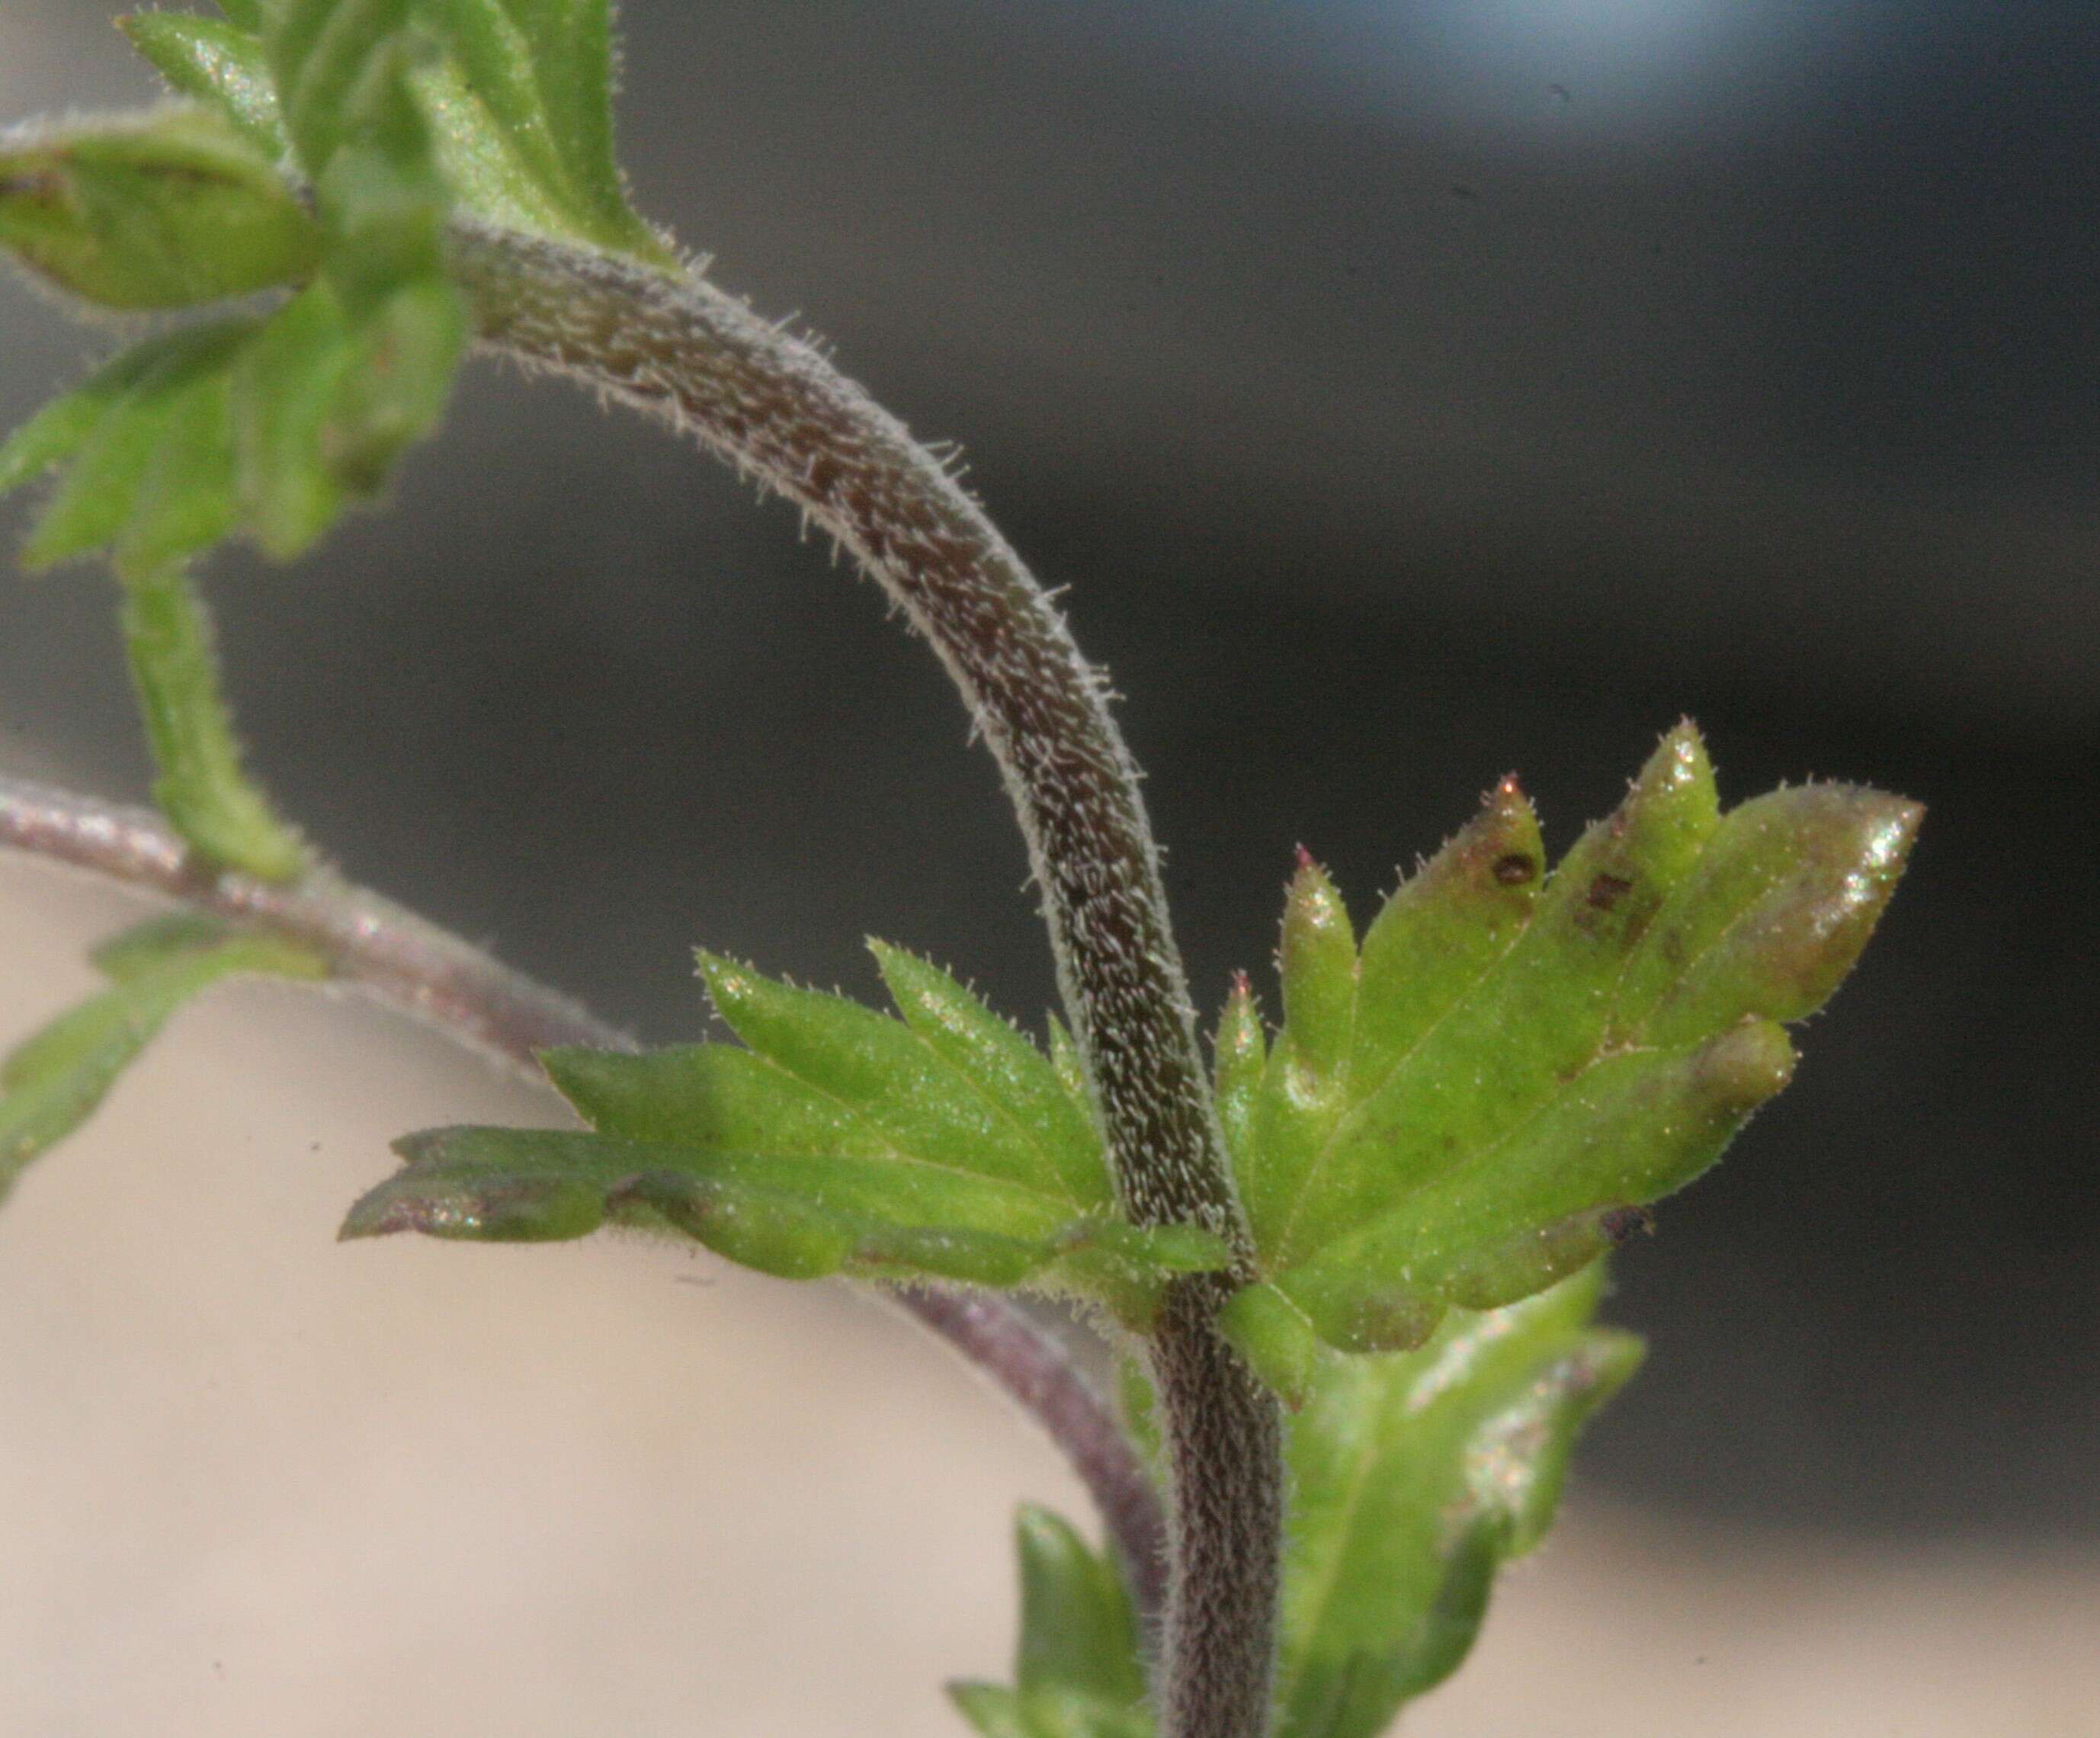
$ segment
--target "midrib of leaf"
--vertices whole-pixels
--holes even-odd
[[[940,1056],[929,1041],[905,1021],[907,1029],[936,1063],[966,1083],[973,1094],[998,1118],[1019,1135],[1025,1144],[1034,1151],[1045,1171],[1056,1180],[1063,1191],[1062,1200],[1079,1213],[1090,1211],[1070,1189],[1057,1157],[1045,1144],[1042,1135],[996,1097],[976,1075]],[[1024,1036],[1017,1029],[1016,1036]]]
[[[1384,1223],[1404,1212],[1410,1201],[1429,1183],[1454,1184],[1485,1165],[1577,1091],[1586,1077],[1605,1062],[1629,1056],[1672,1054],[1662,1047],[1628,1045],[1610,1046],[1601,1043],[1581,1068],[1515,1123],[1486,1144],[1463,1156],[1451,1167],[1407,1192],[1386,1210],[1348,1233],[1330,1241],[1330,1246],[1368,1236]],[[1678,1048],[1688,1052],[1699,1048],[1696,1043]]]
[[[1334,1528],[1336,1546],[1328,1555],[1317,1578],[1319,1590],[1313,1604],[1319,1617],[1302,1631],[1308,1638],[1317,1639],[1327,1633],[1329,1615],[1340,1581],[1349,1537],[1370,1483],[1373,1468],[1382,1457],[1381,1449],[1384,1405],[1381,1402],[1365,1434],[1367,1449],[1357,1458],[1350,1476],[1347,1497],[1341,1510],[1341,1524]],[[1279,1699],[1286,1698],[1303,1672],[1294,1673],[1292,1683],[1279,1685]]]
[[[1081,1215],[1088,1211],[1073,1195],[1053,1193],[1036,1184],[930,1157],[898,1145],[901,1136],[893,1129],[865,1113],[830,1089],[809,1079],[770,1056],[760,1053],[758,1060],[783,1074],[797,1086],[833,1105],[850,1121],[867,1131],[893,1159],[960,1177],[994,1183],[1017,1189],[1045,1202],[1054,1208],[1065,1206]],[[961,1074],[907,1025],[911,1039],[928,1053],[937,1069],[951,1074]],[[1008,1115],[1007,1120],[1016,1123],[1053,1177],[1059,1174],[1035,1136]],[[981,1099],[986,1096],[976,1080],[961,1075]]]
[[[316,103],[338,106],[369,62],[366,55],[346,62],[342,46],[372,33],[373,20],[395,17],[391,28],[397,28],[406,11],[400,0],[344,0],[328,16],[321,29],[302,45],[286,44],[299,49],[299,63],[291,92],[284,94],[283,108],[288,119],[311,112]],[[324,163],[309,163],[308,170],[318,175],[326,166]],[[293,123],[294,135],[308,130]]]
[[[1293,1264],[1289,1259],[1293,1236],[1313,1183],[1329,1162],[1344,1135],[1359,1124],[1362,1110],[1440,1030],[1501,973],[1512,953],[1531,933],[1537,912],[1527,915],[1502,953],[1488,964],[1474,981],[1405,1049],[1364,1092],[1349,1098],[1348,1107],[1336,1121],[1300,1180],[1277,1239],[1276,1259],[1278,1270]],[[1362,995],[1360,945],[1358,976],[1352,1004],[1352,1026]],[[1353,1058],[1345,1057],[1343,1066],[1350,1072],[1345,1091],[1354,1095]]]
[[[1674,978],[1665,982],[1641,1022],[1642,1029],[1650,1024],[1671,993],[1689,976],[1693,966],[1701,959],[1718,951],[1735,930],[1758,911],[1784,876],[1765,882],[1756,894],[1744,902],[1743,906],[1699,951],[1683,963]],[[1606,1034],[1608,1039],[1617,1017],[1618,995],[1633,964],[1644,951],[1648,939],[1669,907],[1681,898],[1688,902],[1712,867],[1703,849],[1700,867],[1655,913],[1646,932],[1623,963],[1614,991],[1612,1015],[1607,1018]],[[1628,1043],[1617,1048],[1629,1052],[1639,1047]]]
[[[574,218],[560,198],[548,192],[546,181],[553,178],[547,165],[533,162],[520,146],[514,129],[496,121],[486,99],[467,84],[453,63],[448,61],[414,77],[440,112],[453,104],[472,108],[483,121],[483,126],[442,130],[435,145],[441,165],[455,157],[479,163],[491,179],[500,177],[504,196],[514,208],[510,215],[523,229],[554,236],[567,235],[573,228]],[[465,148],[479,144],[485,148],[471,152]]]

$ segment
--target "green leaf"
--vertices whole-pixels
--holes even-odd
[[[81,1126],[100,1104],[117,1078],[177,1009],[211,984],[232,974],[248,973],[312,980],[327,977],[327,963],[310,951],[271,937],[240,933],[218,924],[186,919],[156,919],[105,944],[96,957],[113,986],[77,1006],[15,1048],[0,1065],[0,1198],[29,1163]]]
[[[212,863],[236,867],[267,881],[296,880],[307,863],[298,835],[280,821],[245,772],[220,686],[202,602],[179,565],[152,570],[126,586],[123,625],[131,668],[159,776],[154,786],[155,801],[186,840]]]
[[[256,25],[165,11],[151,11],[121,17],[118,26],[177,94],[214,109],[255,148],[276,161],[291,150],[275,84]]]
[[[977,1683],[951,1684],[950,1696],[979,1733],[998,1738],[1150,1738],[1154,1725],[1144,1703],[1146,1687],[1132,1607],[1116,1565],[1105,1554],[1095,1552],[1065,1521],[1047,1511],[1030,1505],[1017,1517],[1017,1539],[1021,1573],[1021,1632],[1015,1661],[1015,1688]]]
[[[1667,736],[1616,814],[1590,828],[1548,880],[1532,810],[1512,779],[1491,791],[1479,816],[1388,901],[1356,949],[1338,895],[1309,861],[1291,884],[1282,956],[1286,1018],[1250,1088],[1245,1008],[1229,1010],[1235,1167],[1255,1232],[1260,1281],[1229,1304],[1226,1325],[1244,1352],[1280,1390],[1304,1392],[1319,1343],[1362,1352],[1418,1344],[1449,1306],[1483,1308],[1515,1300],[1579,1269],[1646,1220],[1644,1207],[1709,1167],[1747,1117],[1790,1079],[1793,1052],[1780,1026],[1818,1008],[1852,965],[1899,878],[1921,811],[1912,804],[1855,787],[1823,785],[1775,793],[1722,817],[1702,743],[1688,724]]]
[[[1103,1208],[1108,1205],[1101,1145],[1083,1099],[1075,1100],[1035,1045],[946,973],[919,957],[877,942],[869,943],[894,1004],[913,1034],[959,1075],[972,1082],[1008,1127],[1029,1134],[1063,1190],[1074,1203]]]
[[[267,8],[272,0],[216,0],[218,11],[229,23],[246,32],[258,33],[263,28],[267,15]]]
[[[1090,1164],[1074,1164],[1070,1119],[1053,1111],[1039,1118],[1039,1106],[1070,1105],[1042,1054],[1021,1040],[1002,1046],[987,1035],[999,1022],[961,986],[933,968],[883,949],[877,955],[907,1021],[889,1018],[844,998],[778,984],[719,955],[700,955],[700,971],[717,1012],[751,1052],[801,1083],[805,1093],[850,1113],[855,1123],[903,1158],[933,1169],[998,1179],[1039,1196],[1047,1209],[1065,1215],[1108,1211],[1114,1201],[1105,1161],[1089,1129],[1079,1134],[1092,1149]],[[947,1026],[930,1016],[926,1003],[936,995],[947,1013]],[[996,1055],[993,1068],[983,1065],[987,1050]]]
[[[399,1144],[408,1167],[352,1208],[346,1237],[412,1229],[442,1236],[520,1240],[581,1237],[608,1219],[690,1235],[730,1259],[788,1277],[844,1272],[872,1280],[925,1277],[1000,1287],[1026,1282],[1092,1296],[1134,1321],[1145,1317],[1167,1276],[1222,1266],[1227,1252],[1211,1234],[1182,1227],[1141,1231],[1114,1217],[1100,1145],[1051,1062],[950,976],[913,957],[878,946],[878,959],[904,1019],[891,1019],[839,998],[792,988],[710,955],[701,968],[718,1010],[743,1041],[630,1053],[557,1049],[542,1057],[549,1075],[595,1133],[488,1129],[436,1130]]]
[[[0,448],[0,492],[60,465],[68,471],[31,532],[24,560],[38,569],[107,548],[126,578],[145,577],[238,530],[280,560],[300,554],[326,532],[351,499],[380,489],[393,461],[441,416],[454,362],[466,338],[456,295],[448,286],[409,283],[355,319],[331,282],[315,282],[265,319],[237,318],[185,329],[135,346],[75,391],[52,403]]]
[[[67,465],[67,474],[34,524],[24,553],[26,563],[39,569],[107,546],[128,575],[152,571],[206,545],[222,533],[231,514],[231,450],[225,372],[254,328],[252,320],[234,319],[192,326],[139,345],[33,420],[0,452],[0,486],[12,487],[54,465]]]
[[[421,76],[420,92],[439,125],[443,169],[464,206],[494,223],[621,254],[654,264],[675,266],[676,252],[632,210],[615,160],[611,111],[612,53],[607,0],[428,0],[418,14],[448,51]]]
[[[435,278],[407,284],[385,297],[350,328],[348,364],[342,368],[324,428],[320,453],[330,478],[351,493],[371,497],[380,492],[402,452],[435,430],[448,405],[453,376],[471,337],[464,301],[452,284]]]
[[[404,66],[417,108],[430,122],[435,162],[460,207],[499,226],[620,254],[648,263],[675,267],[677,252],[633,211],[615,161],[612,121],[613,53],[606,0],[305,0],[285,7],[269,33],[251,7],[229,8],[229,22],[157,12],[135,15],[123,24],[136,46],[179,93],[214,105],[267,148],[289,148],[280,90],[292,92],[300,157],[316,176],[343,142],[338,121],[375,61],[412,42],[417,46]]]
[[[166,350],[191,339],[157,340],[34,420],[0,452],[0,491],[61,463],[73,468],[29,544],[28,559],[40,566],[108,545],[131,575],[152,571],[239,530],[281,560],[311,547],[352,500],[378,493],[404,450],[440,421],[470,334],[466,304],[446,271],[444,226],[457,205],[492,221],[668,265],[676,256],[629,208],[612,154],[610,36],[606,0],[287,0],[224,7],[223,19],[150,12],[126,20],[130,37],[177,90],[207,106],[51,128],[0,142],[0,242],[74,292],[114,307],[167,308],[279,286],[305,286],[273,315],[210,329],[210,366],[176,371]],[[284,160],[312,185],[313,212],[275,165]]]
[[[1088,1692],[1111,1704],[1128,1705],[1141,1700],[1146,1689],[1132,1606],[1115,1565],[1105,1554],[1096,1553],[1070,1525],[1048,1510],[1031,1505],[1022,1507],[1016,1523],[1021,1590],[1021,1634],[1015,1665],[1017,1682],[1024,1692],[1053,1683]]]
[[[258,330],[254,321],[235,320],[186,329],[140,346],[42,412],[0,450],[0,486],[13,486],[53,465],[69,463],[69,471],[36,523],[24,555],[38,567],[107,545],[124,584],[123,627],[135,686],[160,774],[156,796],[175,827],[205,859],[276,881],[293,879],[305,867],[303,848],[246,777],[220,689],[205,610],[183,569],[186,557],[217,540],[240,517],[236,485],[234,372]]]
[[[1595,1269],[1529,1300],[1479,1317],[1454,1313],[1419,1351],[1366,1357],[1326,1356],[1308,1404],[1290,1419],[1287,1458],[1295,1498],[1285,1564],[1280,1667],[1280,1738],[1372,1738],[1404,1703],[1448,1676],[1472,1645],[1499,1563],[1533,1548],[1551,1523],[1579,1427],[1638,1367],[1641,1348],[1631,1336],[1588,1326],[1602,1282]]]
[[[1107,1705],[1083,1692],[1057,1686],[1025,1693],[984,1683],[960,1683],[949,1685],[949,1694],[955,1706],[982,1738],[1153,1738],[1154,1727],[1148,1709]]]
[[[196,111],[157,111],[146,115],[73,121],[0,141],[0,243],[46,280],[97,306],[128,311],[185,307],[298,281],[317,268],[324,251],[320,230],[290,187],[240,131],[218,114]]]
[[[244,348],[232,372],[236,436],[236,488],[245,528],[265,552],[277,560],[290,560],[317,542],[342,511],[347,499],[346,480],[332,461],[334,408],[356,360],[356,348],[333,286],[324,282],[313,285],[281,308]]]
[[[268,65],[293,148],[304,170],[317,183],[327,174],[339,149],[360,144],[359,135],[377,119],[384,126],[393,95],[385,87],[397,83],[402,69],[396,59],[410,23],[412,0],[276,0],[265,8],[264,42]]]

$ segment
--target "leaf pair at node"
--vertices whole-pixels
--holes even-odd
[[[351,1237],[408,1229],[442,1236],[514,1242],[577,1237],[609,1220],[679,1233],[758,1271],[799,1279],[840,1273],[876,1280],[931,1278],[999,1287],[1026,1284],[1089,1299],[1141,1326],[1171,1276],[1224,1264],[1220,1240],[1192,1227],[1141,1231],[1120,1217],[1075,1056],[1060,1030],[1048,1057],[947,974],[910,955],[876,943],[875,955],[901,1017],[885,1017],[840,997],[779,985],[727,959],[703,955],[700,970],[716,1009],[743,1043],[678,1047],[638,1055],[569,1049],[545,1054],[546,1070],[594,1132],[465,1128],[430,1131],[397,1143],[408,1166],[356,1204],[343,1229]]]
[[[1853,964],[1899,878],[1921,813],[1916,805],[1856,787],[1820,783],[1777,791],[1722,815],[1703,743],[1688,723],[1665,738],[1617,812],[1590,827],[1549,878],[1534,813],[1513,779],[1489,792],[1480,814],[1388,901],[1359,943],[1332,882],[1308,859],[1290,887],[1279,959],[1285,1019],[1270,1045],[1244,982],[1229,1000],[1216,1042],[1217,1096],[1262,1278],[1227,1306],[1228,1330],[1273,1384],[1296,1396],[1326,1352],[1403,1349],[1422,1343],[1448,1308],[1485,1309],[1523,1298],[1587,1265],[1646,1220],[1645,1208],[1709,1167],[1750,1113],[1788,1083],[1794,1053],[1782,1026],[1817,1009]]]
[[[1290,888],[1281,959],[1286,1021],[1270,1045],[1245,986],[1233,995],[1218,1040],[1217,1104],[1253,1236],[1256,1276],[1226,1304],[1225,1329],[1266,1380],[1298,1403],[1335,1352],[1396,1352],[1422,1344],[1449,1309],[1486,1310],[1529,1296],[1586,1268],[1646,1219],[1646,1207],[1710,1167],[1751,1111],[1787,1083],[1794,1054],[1780,1024],[1813,1012],[1851,968],[1899,877],[1920,814],[1915,805],[1849,786],[1783,789],[1722,816],[1703,745],[1688,725],[1668,735],[1616,813],[1593,827],[1549,878],[1534,814],[1512,781],[1491,792],[1480,815],[1391,898],[1359,946],[1332,884],[1308,861]],[[903,953],[876,949],[901,1021],[705,957],[702,971],[718,1011],[748,1048],[709,1044],[638,1056],[555,1052],[547,1069],[596,1132],[443,1130],[404,1143],[410,1167],[359,1204],[348,1229],[516,1238],[580,1236],[607,1219],[671,1226],[764,1272],[1037,1285],[1094,1298],[1139,1326],[1171,1275],[1224,1265],[1223,1246],[1193,1228],[1140,1232],[1121,1220],[1077,1059],[1059,1027],[1048,1059],[949,977]]]
[[[170,818],[205,860],[282,881],[307,867],[303,846],[245,776],[219,688],[203,606],[183,572],[191,559],[235,534],[284,561],[310,549],[351,504],[380,492],[404,450],[435,427],[470,333],[465,300],[451,276],[447,226],[455,212],[667,267],[675,256],[628,205],[612,152],[610,39],[607,0],[230,0],[215,17],[151,11],[124,20],[132,40],[194,108],[75,121],[0,134],[0,244],[32,271],[87,304],[126,311],[175,311],[279,292],[276,306],[222,315],[137,343],[0,446],[0,494],[55,470],[64,474],[32,530],[24,557],[33,568],[106,550],[126,589],[125,632]]]
[[[326,963],[308,950],[276,938],[236,932],[213,920],[180,915],[150,920],[125,932],[97,950],[93,959],[112,986],[68,1012],[15,1048],[0,1065],[0,1198],[29,1162],[86,1123],[123,1071],[182,1004],[223,978],[243,973],[315,981],[329,975]]]
[[[276,310],[146,342],[43,412],[0,457],[0,487],[65,462],[73,471],[30,540],[33,566],[108,546],[126,572],[146,571],[241,531],[280,560],[307,549],[351,501],[378,491],[403,450],[435,426],[470,334],[465,301],[449,276],[445,225],[456,208],[512,227],[670,266],[671,250],[629,207],[612,155],[609,31],[605,0],[239,0],[215,18],[159,11],[126,20],[131,37],[177,90],[204,107],[46,126],[0,140],[0,242],[38,274],[92,304],[124,310],[179,310],[276,289],[293,293]]]

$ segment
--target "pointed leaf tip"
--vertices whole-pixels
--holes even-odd
[[[1621,986],[1615,1027],[1648,1043],[1682,1042],[1732,1018],[1751,1015],[1785,1021],[1801,1020],[1822,1006],[1855,964],[1901,877],[1923,815],[1921,805],[1870,789],[1838,783],[1785,788],[1745,803],[1727,816],[1703,857],[1698,874],[1665,908]]]
[[[1781,790],[1722,814],[1704,740],[1688,721],[1662,737],[1617,810],[1591,827],[1549,876],[1530,806],[1512,778],[1492,787],[1474,818],[1389,900],[1365,935],[1349,1007],[1289,990],[1255,1114],[1231,1148],[1264,1277],[1330,1347],[1357,1352],[1417,1343],[1447,1306],[1490,1309],[1575,1273],[1646,1223],[1645,1208],[1711,1166],[1743,1121],[1791,1079],[1795,1053],[1782,1025],[1815,1011],[1851,967],[1902,871],[1921,812],[1907,801],[1842,784]],[[1325,876],[1306,868],[1292,882],[1284,963],[1315,988],[1347,979],[1341,948],[1322,954]],[[1344,1063],[1321,1054],[1326,1032],[1337,1025],[1349,1034]],[[1281,1339],[1248,1354],[1287,1372]]]
[[[218,19],[166,11],[148,11],[121,16],[116,22],[135,49],[158,71],[176,93],[216,109],[259,150],[275,161],[289,152],[280,105],[264,49],[253,24],[244,26],[228,8],[228,17]]]
[[[1132,1608],[1114,1564],[1092,1549],[1070,1524],[1046,1508],[1023,1504],[1015,1523],[1021,1587],[1021,1632],[1015,1660],[1016,1683],[1023,1693],[1053,1685],[1080,1690],[1113,1702],[1136,1701],[1145,1692]]]
[[[1229,1152],[1238,1154],[1248,1148],[1266,1059],[1266,1045],[1259,1012],[1245,971],[1236,973],[1213,1043],[1214,1089],[1220,1124]]]
[[[1049,1511],[1024,1506],[1015,1526],[1021,1582],[1021,1621],[1012,1687],[976,1683],[951,1683],[949,1696],[982,1738],[1152,1738],[1154,1725],[1145,1705],[1145,1682],[1132,1605],[1116,1564],[1093,1551],[1074,1528]]]
[[[1339,893],[1326,871],[1307,855],[1290,885],[1282,924],[1279,963],[1286,1027],[1291,1034],[1295,1065],[1309,1074],[1324,1074],[1336,1068],[1348,1052],[1350,1019],[1356,995],[1357,945],[1348,914]]]

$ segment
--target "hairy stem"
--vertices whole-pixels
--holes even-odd
[[[915,1317],[978,1363],[1009,1396],[1044,1425],[1087,1485],[1123,1563],[1144,1630],[1151,1633],[1161,1616],[1166,1589],[1167,1546],[1164,1520],[1154,1486],[1135,1461],[1129,1438],[1093,1387],[1074,1366],[1069,1353],[1048,1330],[1037,1327],[999,1295],[982,1291],[914,1286],[896,1294]]]
[[[83,870],[115,883],[171,897],[194,908],[315,948],[330,961],[334,975],[544,1084],[536,1052],[555,1045],[633,1050],[633,1040],[585,1008],[402,907],[317,869],[295,887],[269,883],[243,873],[201,869],[187,843],[157,814],[0,777],[0,846]],[[1003,1297],[911,1286],[883,1293],[981,1368],[1045,1429],[1088,1488],[1126,1565],[1140,1606],[1153,1615],[1160,1603],[1165,1522],[1149,1478],[1112,1411],[1057,1340]]]
[[[1031,854],[1067,1012],[1083,1052],[1124,1207],[1137,1223],[1203,1224],[1248,1247],[1206,1087],[1185,980],[1173,938],[1134,765],[1107,708],[1104,689],[1044,593],[976,502],[922,446],[821,354],[694,276],[668,276],[562,246],[459,224],[452,257],[487,342],[529,362],[569,372],[616,398],[658,414],[796,504],[849,551],[934,646],[998,757]],[[1266,1729],[1280,1541],[1282,1436],[1277,1410],[1217,1334],[1218,1281],[1180,1281],[1149,1341],[1173,1474],[1172,1569],[1162,1665],[1163,1738],[1257,1738]]]

